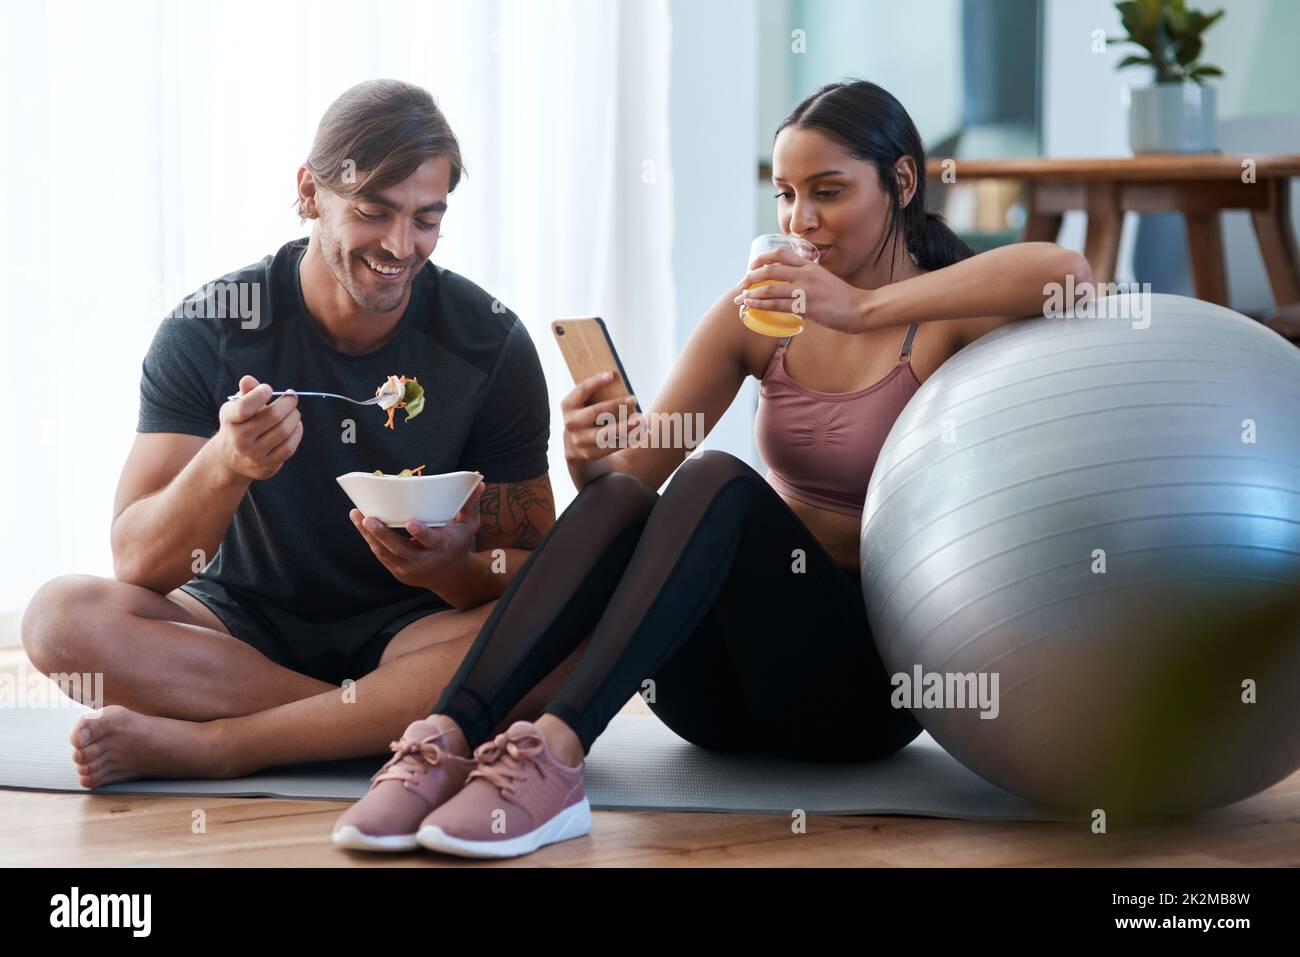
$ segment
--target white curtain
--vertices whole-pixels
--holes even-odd
[[[69,571],[111,576],[109,533],[114,486],[134,432],[141,358],[160,319],[185,293],[306,233],[292,212],[296,174],[323,110],[347,85],[385,75],[420,84],[434,93],[459,139],[469,173],[451,198],[435,261],[476,281],[513,309],[527,324],[547,371],[552,410],[552,475],[561,509],[574,495],[560,454],[558,401],[572,386],[548,326],[559,315],[601,314],[612,328],[633,382],[647,399],[664,379],[673,356],[672,217],[668,132],[669,26],[667,0],[451,0],[371,5],[337,2],[114,2],[7,3],[0,43],[0,159],[4,172],[0,237],[0,386],[5,404],[0,424],[0,641],[16,641],[16,616],[40,582]]]

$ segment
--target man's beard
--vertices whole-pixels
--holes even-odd
[[[408,266],[403,281],[384,288],[370,288],[359,282],[352,271],[353,266],[370,274],[372,270],[359,255],[355,257],[346,256],[333,236],[322,228],[320,237],[322,258],[333,276],[361,309],[374,313],[385,313],[393,311],[401,305],[415,273],[414,269]]]

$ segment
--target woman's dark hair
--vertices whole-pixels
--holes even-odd
[[[801,101],[779,125],[776,134],[788,127],[815,129],[830,136],[856,158],[874,164],[881,187],[891,198],[891,216],[875,261],[892,242],[901,224],[906,247],[923,269],[932,270],[947,266],[973,255],[973,250],[950,230],[940,214],[926,210],[925,153],[921,138],[909,114],[894,96],[875,83],[859,80],[825,85]],[[899,186],[894,173],[895,163],[902,155],[910,156],[916,168],[916,190],[911,202],[901,210]],[[891,280],[894,265],[891,253]]]

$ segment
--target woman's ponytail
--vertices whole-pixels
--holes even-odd
[[[942,268],[972,256],[974,251],[950,229],[941,215],[932,211],[924,211],[923,215],[916,218],[912,230],[906,237],[907,248],[921,268],[931,270]]]

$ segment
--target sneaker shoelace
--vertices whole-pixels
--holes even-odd
[[[513,798],[517,793],[516,783],[526,779],[529,766],[535,767],[542,778],[547,776],[540,757],[545,751],[545,741],[537,734],[521,734],[509,739],[504,733],[493,740],[480,745],[473,754],[478,766],[469,773],[467,781],[476,778],[484,778],[497,787],[505,796]]]
[[[389,748],[395,753],[371,779],[372,787],[385,780],[411,781],[431,767],[439,764],[445,754],[443,750],[435,741],[449,732],[445,730],[420,740],[404,738],[391,742]]]

